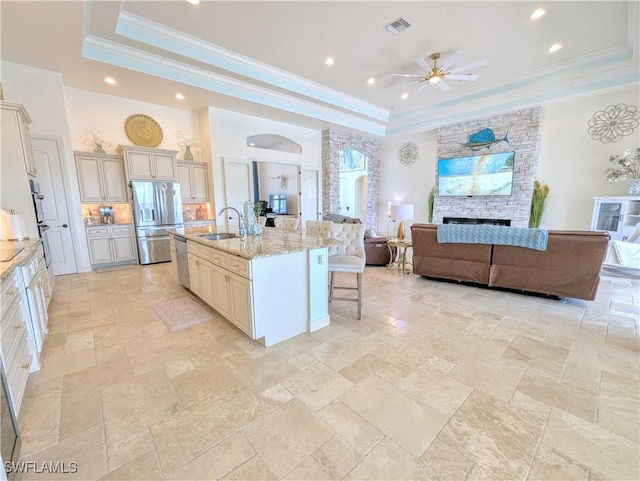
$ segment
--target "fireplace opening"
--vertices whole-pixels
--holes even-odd
[[[508,219],[495,219],[475,218],[453,217],[443,217],[443,224],[488,224],[495,225],[510,226],[512,220]]]

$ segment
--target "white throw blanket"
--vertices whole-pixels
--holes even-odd
[[[603,270],[608,271],[618,271],[634,277],[640,277],[640,244],[630,242],[614,240],[610,240],[608,246],[605,259],[603,263]]]

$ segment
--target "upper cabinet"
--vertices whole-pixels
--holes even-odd
[[[176,159],[177,151],[131,146],[120,145],[117,150],[124,155],[127,178],[130,180],[173,181],[177,181],[177,176]]]
[[[208,183],[208,170],[206,162],[182,161],[178,161],[177,164],[178,177],[181,188],[181,194],[182,202],[209,202]]]
[[[75,152],[76,163],[77,167],[80,190],[81,201],[88,203],[100,203],[105,201],[114,202],[127,202],[127,194],[122,157],[115,155],[84,152]]]
[[[35,163],[31,143],[31,138],[29,128],[31,121],[30,117],[22,105],[18,103],[6,101],[1,101],[2,111],[2,144],[11,145],[12,149],[11,155],[14,157],[20,157],[24,162],[26,173],[31,176],[36,176],[38,172]],[[3,157],[5,154],[5,148],[3,148]]]

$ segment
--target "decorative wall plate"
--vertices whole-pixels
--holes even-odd
[[[130,141],[135,145],[147,147],[156,147],[163,141],[163,132],[159,124],[152,118],[146,115],[140,114],[134,114],[126,119],[124,129],[125,127],[125,132]]]
[[[398,152],[398,156],[399,162],[406,166],[410,165],[415,162],[418,157],[418,148],[415,144],[411,142],[407,142],[400,148]]]

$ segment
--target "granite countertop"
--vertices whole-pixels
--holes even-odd
[[[262,257],[282,255],[297,252],[336,245],[341,242],[337,240],[311,236],[292,231],[290,232],[278,230],[268,227],[263,228],[263,234],[219,240],[210,240],[197,236],[200,234],[226,232],[228,230],[211,226],[203,228],[189,228],[175,229],[169,233],[244,258],[249,259]]]
[[[0,262],[0,281],[11,275],[17,266],[25,265],[40,251],[41,253],[41,238],[27,240],[11,242],[5,241],[0,241],[0,249],[9,249],[22,248],[23,250],[9,261],[4,262]]]
[[[118,222],[119,223],[104,224],[106,223],[96,223],[88,225],[89,224],[84,224],[85,228],[96,227],[112,226],[125,225],[132,225],[132,223],[130,222],[126,222],[122,223]]]

